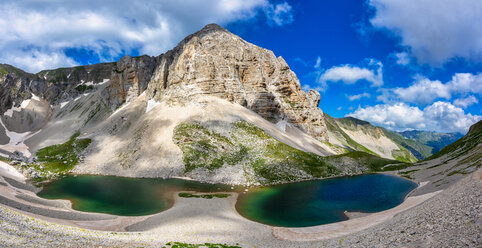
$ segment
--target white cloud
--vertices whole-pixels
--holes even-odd
[[[320,68],[321,64],[321,58],[319,55],[316,60],[316,62],[314,66],[314,68]]]
[[[369,82],[374,86],[379,86],[383,85],[383,74],[382,70],[383,66],[381,62],[370,59],[369,66],[377,67],[373,69],[365,68],[357,67],[359,66],[347,65],[335,66],[325,71],[320,77],[318,81],[324,85],[325,85],[327,81],[337,82],[340,81],[346,84],[353,84],[361,80],[365,80]]]
[[[438,101],[426,107],[422,110],[417,107],[407,105],[406,103],[382,104],[362,108],[360,107],[352,113],[346,115],[368,121],[373,124],[383,126],[395,130],[405,130],[409,129],[426,130],[442,132],[456,132],[465,133],[471,125],[482,119],[480,115],[465,114],[463,109],[457,107],[448,102]]]
[[[469,93],[478,94],[482,94],[482,73],[476,74],[476,75],[469,73],[456,73],[449,82],[443,83],[438,80],[432,80],[422,77],[416,77],[414,83],[408,87],[404,88],[400,87],[392,89],[385,89],[381,95],[376,98],[379,100],[385,102],[404,101],[423,105],[430,104],[437,99],[444,99],[448,100],[457,95],[465,95]],[[457,106],[463,106],[462,104]]]
[[[471,105],[473,104],[477,104],[478,103],[478,99],[474,96],[472,95],[465,98],[461,98],[454,100],[453,104],[456,106],[464,108],[466,108]]]
[[[376,28],[389,30],[401,38],[401,44],[410,48],[411,54],[415,56],[420,63],[441,64],[453,58],[460,57],[464,58],[468,60],[478,62],[482,61],[482,29],[479,27],[482,22],[482,1],[478,0],[388,0],[370,0],[369,4],[377,11],[371,20],[371,24]]]
[[[406,88],[397,88],[392,91],[398,96],[398,97],[404,101],[415,103],[426,104],[432,103],[435,99],[440,98],[451,99],[451,93],[449,87],[437,80],[433,81],[425,78],[421,78],[410,86]]]
[[[403,66],[405,66],[409,64],[410,62],[410,55],[406,52],[399,52],[401,53],[396,53],[394,54],[397,60],[396,61],[397,64]]]
[[[337,108],[338,111],[342,110],[342,107],[341,106]]]
[[[309,90],[320,91],[324,91],[324,89],[323,88],[318,86],[316,87],[311,87],[310,85],[306,84],[305,83],[302,87],[302,90],[306,92],[311,91]]]
[[[349,95],[347,96],[350,101],[358,100],[362,98],[363,97],[367,97],[368,99],[371,95],[369,93],[365,92],[365,93],[354,95]]]
[[[83,49],[99,56],[101,61],[110,61],[115,57],[137,50],[142,54],[157,55],[173,47],[185,36],[201,28],[206,24],[214,22],[223,25],[237,21],[250,19],[261,13],[266,15],[268,23],[278,25],[292,22],[292,10],[290,5],[285,2],[272,5],[268,0],[215,0],[205,1],[201,0],[183,1],[172,0],[154,1],[143,0],[135,1],[120,0],[115,2],[90,0],[78,1],[57,0],[53,1],[3,0],[0,6],[0,62],[14,65],[31,72],[62,66],[70,66],[77,63],[65,54],[66,49]],[[13,59],[18,57],[26,57],[26,59]]]
[[[265,8],[265,12],[268,19],[268,23],[270,24],[274,24],[280,26],[293,22],[292,7],[286,2],[278,4],[270,4]]]
[[[456,73],[452,78],[450,82],[448,82],[448,86],[453,92],[468,93],[482,94],[482,73],[479,73],[475,75],[470,73]]]

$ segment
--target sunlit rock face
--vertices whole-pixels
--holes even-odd
[[[22,101],[29,99],[35,94],[53,106],[76,98],[86,92],[93,86],[110,80],[109,88],[101,93],[110,109],[114,110],[126,102],[132,102],[145,91],[149,98],[158,101],[167,99],[172,102],[186,103],[201,95],[215,96],[241,105],[255,112],[264,118],[274,123],[284,119],[320,141],[327,141],[326,127],[322,110],[318,108],[321,96],[315,91],[304,92],[295,74],[282,57],[276,57],[273,52],[247,42],[216,24],[209,24],[199,31],[187,37],[173,49],[156,57],[144,56],[135,57],[125,56],[117,62],[42,71],[36,74],[27,73],[7,65],[2,67],[0,91],[0,112],[4,112],[14,106],[19,106]]]
[[[148,86],[148,93],[150,97],[160,100],[167,98],[179,101],[189,101],[190,97],[198,95],[213,95],[239,104],[248,108],[270,121],[275,122],[285,117],[292,123],[314,137],[323,141],[327,140],[326,135],[326,128],[322,111],[318,107],[320,99],[319,93],[312,91],[306,93],[302,90],[298,79],[282,57],[276,57],[273,52],[247,42],[223,28],[215,24],[210,24],[198,32],[189,36],[179,43],[177,47],[158,57],[158,65]]]

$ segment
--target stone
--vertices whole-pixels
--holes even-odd
[[[119,60],[114,68],[110,77],[109,100],[111,104],[114,108],[121,105],[122,103],[131,101],[138,97],[147,87],[156,66],[156,58],[148,56],[131,57],[127,55]]]

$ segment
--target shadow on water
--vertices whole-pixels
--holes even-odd
[[[153,214],[169,209],[174,204],[174,192],[179,191],[215,192],[226,191],[234,191],[227,185],[202,183],[194,181],[174,179],[132,178],[109,176],[68,176],[47,184],[38,194],[38,196],[49,199],[67,199],[71,201],[74,209],[82,211],[106,213],[124,216],[137,216]]]

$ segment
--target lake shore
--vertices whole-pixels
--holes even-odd
[[[69,201],[57,200],[47,200],[37,197],[33,191],[26,186],[25,180],[2,163],[0,190],[1,196],[11,201],[2,201],[0,226],[8,223],[11,228],[4,229],[0,234],[3,241],[14,246],[34,246],[25,237],[34,237],[42,243],[52,240],[53,244],[61,244],[71,243],[70,247],[93,246],[117,246],[130,247],[143,246],[150,247],[161,246],[166,243],[174,241],[190,243],[224,243],[233,245],[238,244],[243,247],[312,247],[316,245],[336,244],[339,238],[358,237],[360,233],[365,233],[399,219],[401,215],[414,215],[409,209],[418,209],[434,199],[439,199],[441,194],[437,192],[408,197],[402,204],[392,209],[362,217],[332,224],[303,228],[287,228],[273,227],[255,222],[242,217],[235,209],[237,195],[233,192],[231,197],[210,199],[194,198],[181,198],[176,195],[173,207],[160,213],[147,216],[135,217],[120,217],[111,215],[87,213],[71,210]],[[25,209],[19,209],[14,203],[22,203]],[[31,198],[18,198],[19,195],[29,195]],[[55,218],[60,215],[64,218]]]

